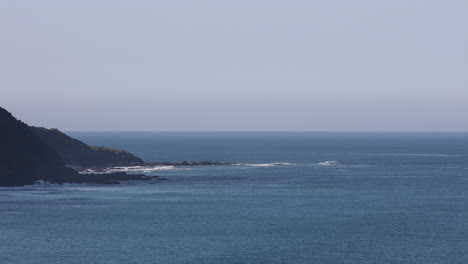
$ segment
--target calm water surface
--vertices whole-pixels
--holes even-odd
[[[37,263],[41,264],[70,263],[293,263],[468,263],[468,133],[160,133],[74,132],[70,134],[90,144],[126,149],[148,161],[206,160],[236,162],[242,165],[195,167],[155,167],[139,168],[140,172],[167,177],[165,182],[126,183],[119,186],[77,185],[58,186],[54,185],[0,188],[0,263]]]

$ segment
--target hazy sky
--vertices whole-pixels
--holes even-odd
[[[319,1],[307,0],[265,0],[129,1],[0,0],[0,104],[22,120],[31,124],[70,130],[384,130],[468,130],[468,0],[394,0],[388,1],[366,0]]]

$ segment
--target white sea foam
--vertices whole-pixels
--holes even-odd
[[[240,163],[236,165],[243,166],[262,167],[266,167],[281,166],[292,166],[296,165],[293,163],[279,162],[276,162],[272,163],[264,163],[250,164],[246,164]]]
[[[173,166],[129,166],[125,167],[123,166],[121,167],[112,167],[101,170],[95,171],[97,170],[87,169],[85,170],[80,172],[80,174],[90,174],[92,173],[97,174],[101,174],[119,172],[139,172],[150,173],[156,171],[167,170],[171,170],[176,168]]]
[[[85,170],[79,171],[80,174],[87,174],[98,173],[98,172],[92,169],[87,169]]]
[[[327,167],[349,168],[362,168],[373,167],[372,165],[362,164],[343,164],[338,161],[334,160],[326,160],[328,161],[324,161],[313,164],[314,166]]]
[[[39,181],[38,179],[35,183],[35,185],[46,185],[51,184],[49,182],[41,179]]]
[[[334,160],[326,160],[328,161],[318,162],[317,165],[324,166],[335,166],[340,165],[338,161]]]
[[[265,167],[276,166],[272,163],[264,163],[260,164],[241,164],[239,165],[245,166],[260,167]]]
[[[149,173],[150,172],[164,170],[171,170],[176,168],[173,166],[130,166],[128,167],[112,167],[105,170],[105,172],[109,173],[116,172],[145,172]]]

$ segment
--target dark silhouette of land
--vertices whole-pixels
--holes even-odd
[[[127,166],[194,166],[233,165],[233,163],[210,161],[151,162],[146,162],[127,151],[102,147],[90,146],[65,134],[57,129],[51,129],[29,126],[14,117],[6,110],[0,107],[0,186],[19,186],[33,184],[39,180],[55,183],[82,183],[117,184],[121,181],[130,180],[164,180],[164,178],[139,174],[128,174],[124,172],[80,174],[77,170],[85,170],[89,168],[102,169],[110,167]]]
[[[31,125],[30,130],[35,134],[50,147],[56,151],[66,164],[81,167],[102,167],[125,166],[136,166],[145,164],[143,160],[124,150],[102,147],[90,146],[65,134],[57,129],[50,129],[39,127],[32,127]]]
[[[17,186],[32,184],[39,180],[43,180],[53,183],[86,183],[115,184],[123,180],[139,180],[162,179],[156,176],[152,177],[144,175],[128,174],[119,172],[107,174],[80,174],[75,170],[67,166],[60,154],[45,141],[41,137],[48,137],[43,135],[39,136],[40,133],[38,128],[32,128],[13,117],[11,113],[0,107],[0,186],[4,187]],[[117,162],[124,157],[140,162],[141,160],[128,153],[120,155],[120,151],[103,150],[99,148],[95,149],[91,148],[90,153],[93,155],[98,152],[97,157],[106,160],[103,164],[110,160]],[[63,134],[57,134],[61,137],[66,138],[65,142],[72,139]],[[53,142],[59,147],[68,155],[65,147],[61,147],[59,143]],[[102,153],[108,153],[107,160],[99,156]],[[82,152],[78,152],[77,157],[81,157]],[[81,146],[79,142],[75,142],[76,146]],[[83,152],[87,150],[83,145],[82,147]],[[72,145],[71,152],[75,146]]]
[[[0,107],[0,186],[13,186],[31,184],[38,180],[43,179],[54,181],[62,177],[73,177],[79,174],[73,169],[66,167],[59,155],[29,129],[27,125],[13,117],[9,112]]]

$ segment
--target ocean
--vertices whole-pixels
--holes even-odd
[[[0,189],[0,263],[11,264],[100,263],[160,263],[169,264],[192,263],[234,264],[251,263],[334,263],[437,263],[468,264],[468,133],[408,133],[226,132],[68,132],[73,136],[91,145],[126,149],[147,161],[224,161],[238,164],[221,166],[177,167],[168,166],[121,168],[130,172],[164,176],[168,181],[129,182],[116,186],[75,184],[61,185],[38,185]]]

